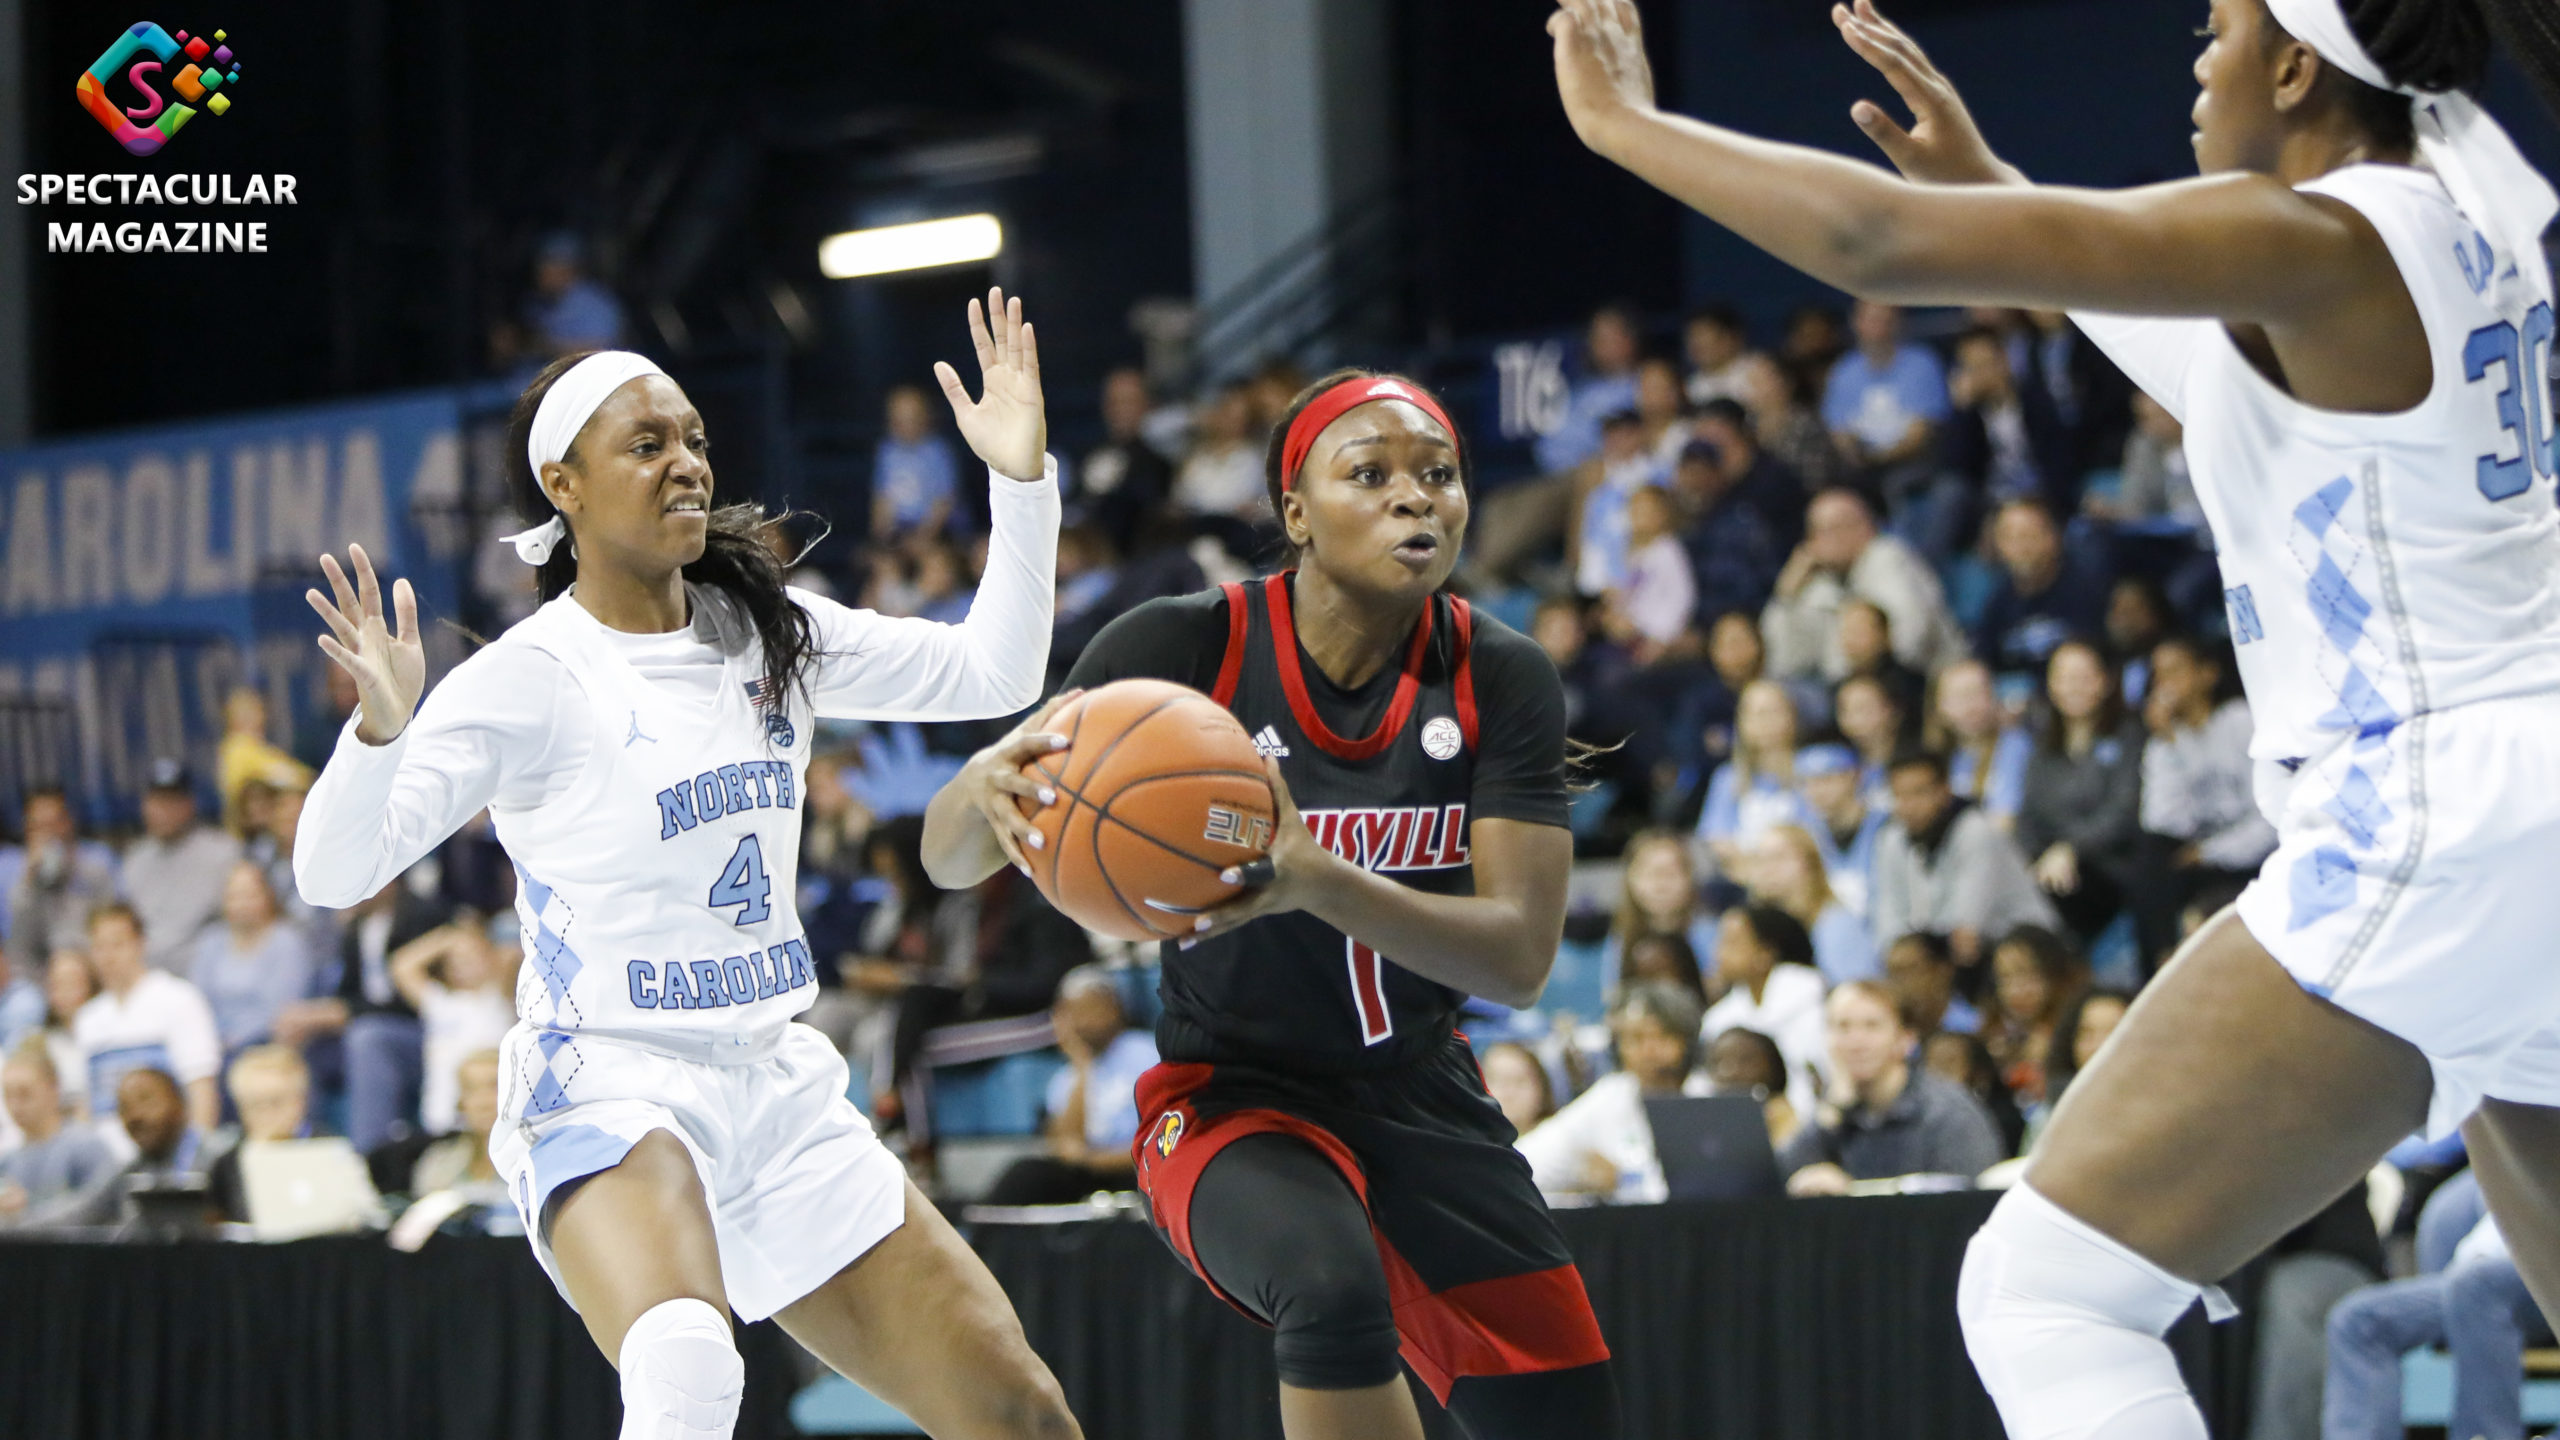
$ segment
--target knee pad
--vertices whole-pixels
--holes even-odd
[[[726,1317],[713,1306],[696,1298],[666,1301],[645,1312],[627,1331],[618,1354],[624,1414],[619,1440],[730,1440],[742,1400],[744,1368]]]
[[[1967,1348],[2012,1440],[2205,1440],[2207,1429],[2161,1336],[2203,1292],[2203,1287],[2175,1277],[2021,1185],[2009,1191],[1968,1247],[1958,1289],[1958,1309]]]
[[[1275,1357],[1280,1377],[1295,1388],[1332,1390],[1369,1388],[1395,1379],[1399,1373],[1400,1340],[1383,1271],[1371,1251],[1358,1254],[1309,1257],[1301,1269],[1279,1277],[1273,1289],[1270,1319],[1275,1331]]]

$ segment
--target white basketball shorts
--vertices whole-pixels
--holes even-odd
[[[2418,1047],[2430,1062],[2435,1080],[2427,1134],[2438,1137],[2458,1127],[2484,1096],[2560,1107],[2560,696],[2538,695],[2487,701],[2414,717],[2381,734],[2360,735],[2296,765],[2260,762],[2257,795],[2279,830],[2280,845],[2238,900],[2239,917],[2251,933],[2304,987]]]
[[[846,1096],[848,1066],[820,1033],[795,1021],[771,1050],[755,1060],[725,1063],[680,1058],[625,1042],[517,1024],[503,1040],[500,1117],[492,1138],[491,1159],[511,1190],[540,1264],[569,1298],[540,1222],[547,1202],[562,1186],[616,1165],[651,1130],[666,1129],[691,1153],[710,1207],[729,1306],[743,1322],[763,1319],[808,1294],[897,1229],[904,1217],[906,1173]]]

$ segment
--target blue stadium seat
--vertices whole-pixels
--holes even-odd
[[[1549,1013],[1568,1013],[1588,1021],[1605,1013],[1607,982],[1605,941],[1565,941],[1560,944],[1555,964],[1536,1008]]]
[[[798,1392],[791,1401],[790,1414],[796,1433],[808,1435],[907,1436],[927,1433],[903,1414],[844,1377],[828,1373]]]
[[[936,1067],[931,1074],[932,1130],[939,1137],[1030,1135],[1039,1132],[1046,1090],[1051,1076],[1065,1065],[1063,1054],[1052,1048],[966,1064]]]
[[[2450,1421],[2454,1370],[2448,1352],[2427,1347],[2403,1357],[2403,1426],[2444,1428]],[[2560,1425],[2560,1379],[2524,1378],[2522,1419],[2529,1426]]]

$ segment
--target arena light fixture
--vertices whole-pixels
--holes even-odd
[[[819,247],[819,264],[825,277],[839,279],[885,274],[987,260],[999,254],[1003,245],[1002,227],[995,215],[985,213],[843,232],[826,238]]]

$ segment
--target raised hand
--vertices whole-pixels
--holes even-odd
[[[360,545],[350,545],[350,555],[355,574],[352,585],[333,555],[323,554],[318,560],[335,598],[334,603],[315,588],[306,591],[306,599],[329,627],[318,639],[319,647],[355,681],[361,703],[357,737],[374,745],[386,744],[404,730],[424,689],[425,665],[418,629],[414,593],[405,578],[395,582],[392,593],[397,630],[386,622],[380,587],[370,559]]]
[[[1851,118],[1907,178],[1926,183],[2027,183],[2024,174],[2001,160],[1991,151],[1957,91],[1909,36],[1877,11],[1873,0],[1854,0],[1854,4],[1834,4],[1832,17],[1849,47],[1882,74],[1914,117],[1906,129],[1875,102],[1861,99],[1852,106]]]
[[[1046,427],[1036,342],[1032,326],[1023,320],[1020,298],[1007,300],[1000,288],[991,288],[984,309],[974,298],[967,307],[971,335],[982,374],[982,396],[973,403],[957,371],[946,362],[935,362],[935,374],[954,412],[956,425],[976,456],[998,472],[1019,481],[1038,481],[1045,473]]]
[[[1640,18],[1632,0],[1560,0],[1557,12],[1549,17],[1547,28],[1554,41],[1554,63],[1560,97],[1577,135],[1593,150],[1604,153],[1609,122],[1625,115],[1651,112],[1655,106],[1654,87]]]

